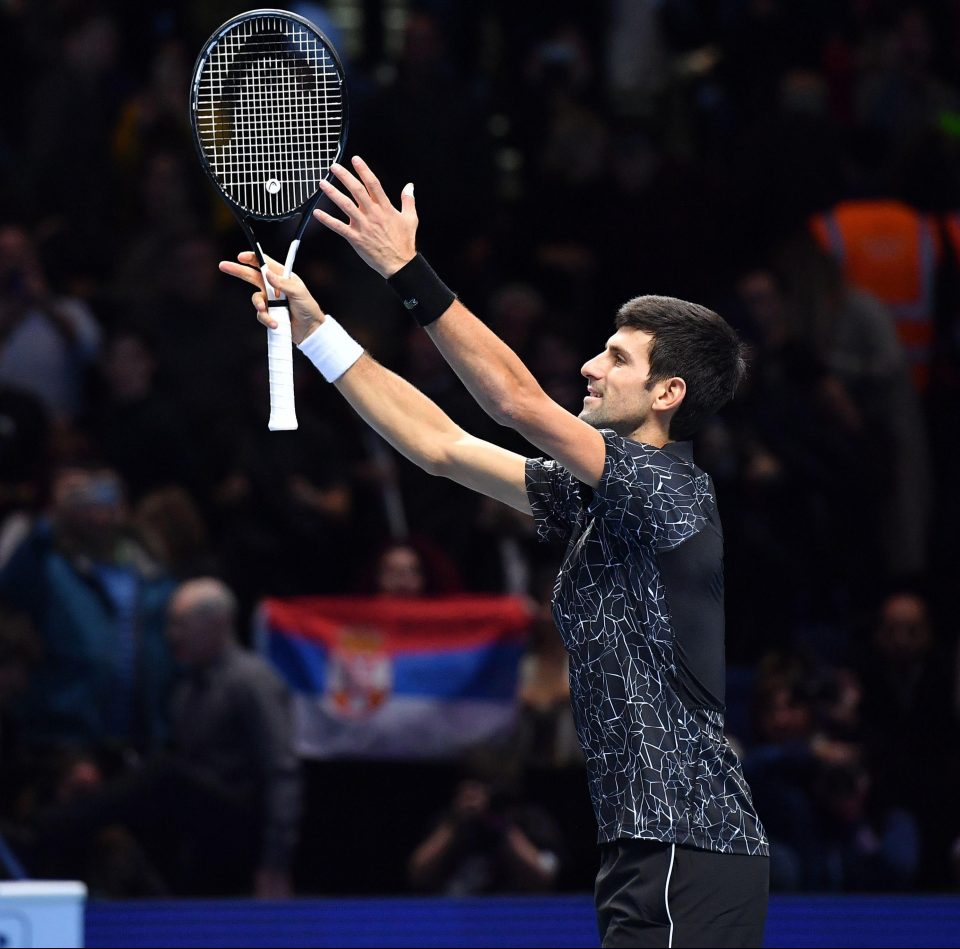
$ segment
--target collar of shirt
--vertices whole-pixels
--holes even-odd
[[[646,447],[667,452],[685,461],[693,463],[693,443],[689,440],[684,441],[679,441],[669,442],[660,448],[644,443],[638,442]]]

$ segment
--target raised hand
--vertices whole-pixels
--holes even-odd
[[[314,210],[314,217],[331,230],[345,238],[365,262],[384,277],[390,277],[417,255],[415,238],[418,222],[412,183],[405,186],[401,194],[401,209],[397,210],[386,195],[379,181],[365,162],[356,155],[351,161],[356,175],[337,163],[330,169],[347,190],[347,195],[328,181],[321,182],[322,192],[349,218],[346,222],[320,209]]]
[[[298,345],[324,320],[325,316],[319,305],[296,274],[284,278],[282,264],[265,256],[268,267],[268,280],[277,292],[285,296],[291,317],[292,340]],[[219,267],[220,271],[236,277],[257,288],[251,299],[256,311],[259,322],[271,329],[277,328],[277,323],[270,315],[262,275],[256,255],[249,250],[238,255],[239,264],[231,261],[221,261]]]

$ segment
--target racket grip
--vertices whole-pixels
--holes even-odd
[[[288,307],[270,307],[270,315],[278,324],[276,329],[267,328],[270,402],[269,430],[273,431],[296,430],[298,426],[295,409],[293,378],[293,359],[291,326]]]

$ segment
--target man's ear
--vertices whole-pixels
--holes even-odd
[[[669,411],[678,408],[686,394],[686,383],[681,377],[671,377],[658,384],[658,393],[653,404],[653,408],[659,411]]]

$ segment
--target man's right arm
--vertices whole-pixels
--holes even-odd
[[[422,290],[434,298],[424,310],[430,313],[428,331],[436,346],[484,411],[499,423],[512,428],[590,487],[597,488],[604,470],[606,456],[603,438],[595,428],[571,413],[549,397],[517,355],[485,325],[445,289],[439,293],[422,286],[420,291],[413,291],[404,305],[425,306]],[[341,192],[329,182],[320,183],[325,195],[349,218],[347,223],[318,208],[314,216],[336,233],[348,240],[361,257],[383,277],[394,277],[416,258],[415,236],[418,222],[411,185],[403,189],[401,212],[393,206],[373,172],[360,158],[352,160],[356,176],[340,165],[332,165],[333,172],[348,193]]]
[[[434,403],[408,382],[379,364],[367,354],[363,354],[333,382],[357,413],[399,452],[430,474],[445,477],[526,513],[532,512],[525,487],[525,457],[474,437],[459,427]],[[313,333],[322,329],[326,316],[298,277],[271,273],[271,283],[288,298],[294,340],[299,346]],[[273,326],[263,292],[262,278],[253,253],[244,253],[239,256],[241,263],[221,262],[220,270],[244,280],[257,288],[253,300],[260,323]]]
[[[436,405],[409,383],[365,354],[335,382],[336,387],[363,419],[402,454],[430,474],[445,477],[473,490],[501,501],[525,513],[531,512],[525,486],[525,457],[474,437],[459,427]]]

